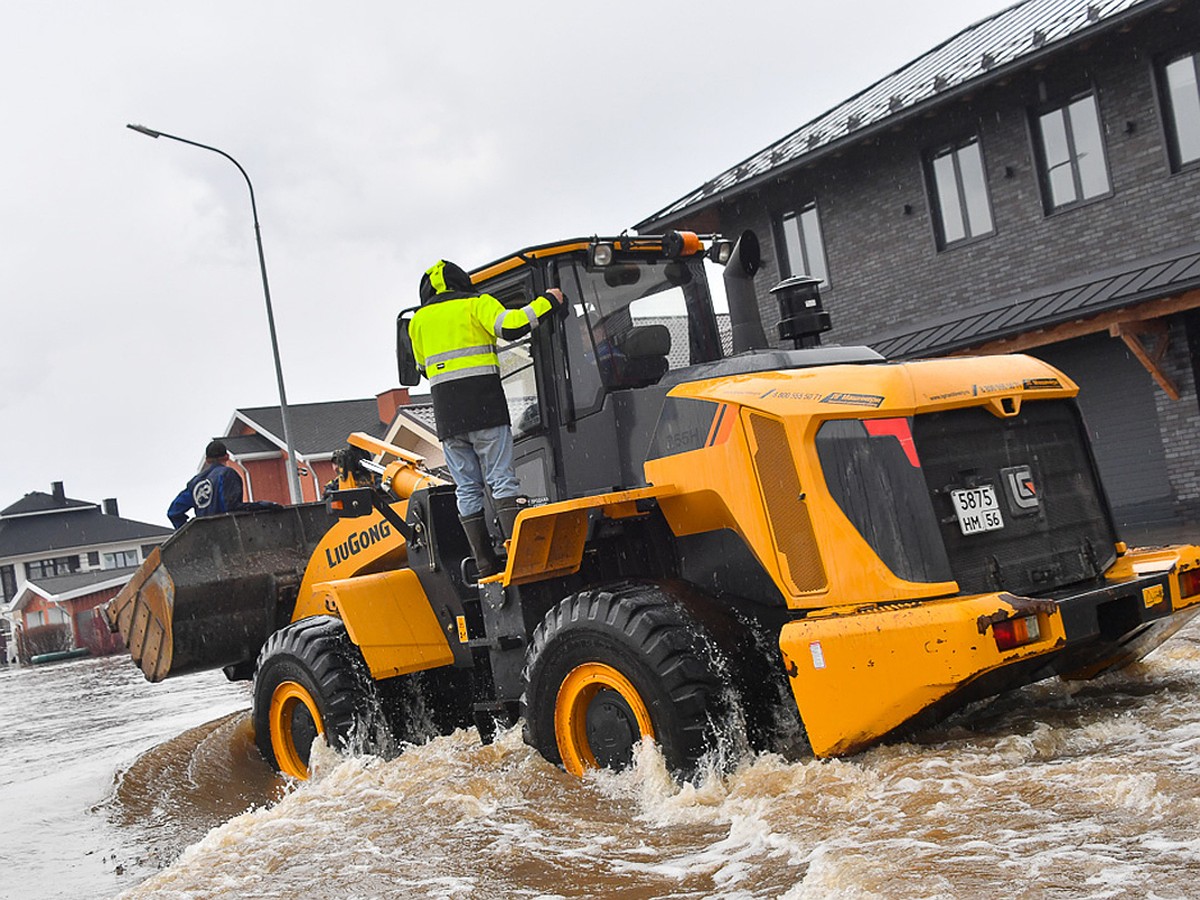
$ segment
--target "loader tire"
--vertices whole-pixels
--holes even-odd
[[[256,743],[265,760],[279,772],[300,779],[308,779],[310,751],[313,740],[321,734],[332,747],[342,752],[356,747],[368,750],[373,726],[379,725],[373,684],[357,647],[351,642],[340,619],[320,615],[293,622],[270,636],[259,654],[253,686],[253,721]]]
[[[636,747],[644,736],[656,741],[671,772],[686,779],[692,777],[702,756],[719,745],[733,726],[728,682],[722,674],[726,667],[711,637],[661,585],[626,582],[612,587],[582,592],[562,600],[535,629],[526,661],[523,705],[526,741],[548,760],[579,776],[588,768],[621,769],[631,765]]]

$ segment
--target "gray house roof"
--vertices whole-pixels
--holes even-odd
[[[383,437],[390,423],[380,422],[377,399],[364,399],[288,405],[294,448],[300,456],[317,456],[329,453],[345,445],[347,436],[352,432],[364,431],[375,437]],[[285,446],[280,407],[272,406],[237,410],[235,415],[248,423],[276,448]],[[223,439],[232,453],[233,447],[228,443],[235,438]],[[243,448],[241,452],[260,452],[260,450]],[[253,446],[270,449],[269,444],[258,444]]]
[[[232,457],[237,458],[258,454],[277,453],[280,448],[268,438],[260,434],[250,434],[220,437]]]
[[[914,327],[894,329],[864,341],[887,358],[902,358],[939,354],[975,346],[1028,331],[1032,328],[1045,328],[1200,288],[1200,243],[1062,283],[1050,288],[1024,293],[929,320],[924,320]]]
[[[51,494],[37,491],[27,493],[24,497],[0,511],[0,517],[27,515],[45,512],[54,512],[71,509],[99,508],[97,504],[64,497],[60,500]]]
[[[127,567],[74,573],[67,575],[30,579],[30,583],[51,596],[59,596],[78,593],[90,587],[97,586],[116,581],[127,581],[137,571],[137,567]]]
[[[431,402],[416,402],[400,408],[398,414],[413,420],[431,432],[436,433],[436,420]]]
[[[34,492],[0,512],[0,559],[46,552],[55,552],[96,545],[125,542],[158,543],[172,533],[172,529],[106,514],[97,505],[64,497],[59,499],[49,494]]]
[[[999,79],[1099,29],[1113,27],[1134,16],[1175,3],[1179,0],[1023,0],[971,26],[847,100],[635,225],[644,234],[661,220],[673,218],[685,210],[707,206],[728,193],[739,190],[807,162],[832,149],[863,139],[878,130],[991,80]]]

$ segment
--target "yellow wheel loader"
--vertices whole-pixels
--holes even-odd
[[[508,535],[494,532],[504,571],[479,580],[456,511],[453,490],[410,453],[358,433],[339,458],[339,488],[318,504],[196,520],[165,542],[109,607],[109,616],[150,681],[209,667],[254,680],[254,727],[262,754],[283,773],[305,778],[313,739],[384,754],[456,728],[476,726],[483,740],[523,719],[527,743],[571,772],[628,765],[643,737],[656,740],[672,770],[687,778],[707,753],[731,761],[746,750],[807,746],[818,756],[850,754],[990,695],[1052,676],[1088,678],[1140,659],[1200,610],[1200,549],[1191,545],[1132,551],[1117,536],[1068,377],[1037,359],[1015,355],[889,363],[867,348],[820,345],[830,321],[813,280],[793,277],[774,288],[777,341],[768,341],[753,283],[760,267],[756,239],[676,234],[586,238],[528,248],[471,272],[475,285],[515,309],[554,285],[569,299],[569,314],[500,349],[501,368],[516,439],[516,472],[531,502]],[[401,382],[417,383],[407,335],[408,309],[397,320]]]

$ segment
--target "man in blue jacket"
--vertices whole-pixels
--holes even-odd
[[[201,472],[192,478],[172,502],[166,514],[175,528],[181,528],[188,520],[188,511],[194,509],[196,518],[220,514],[247,507],[243,499],[243,483],[237,472],[227,465],[228,455],[225,445],[220,440],[213,440],[207,445],[205,466]]]

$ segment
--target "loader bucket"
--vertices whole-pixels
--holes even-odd
[[[333,520],[321,503],[236,513],[192,520],[152,552],[124,589],[104,609],[111,628],[122,635],[133,659],[152,683],[172,676],[252,662],[267,637],[289,620],[308,559]]]

